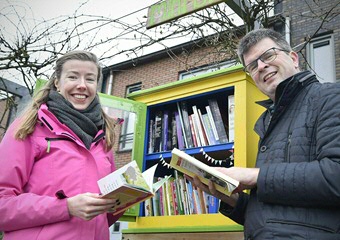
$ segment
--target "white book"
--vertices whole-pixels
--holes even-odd
[[[228,98],[228,121],[229,141],[232,142],[234,141],[234,122],[235,110],[234,95],[229,95]]]
[[[217,142],[218,140],[219,142],[219,137],[217,131],[214,119],[213,118],[213,114],[212,116],[211,110],[209,105],[208,105],[204,108],[206,108],[206,111],[211,125],[214,136]]]
[[[191,177],[197,176],[201,181],[203,183],[207,185],[210,180],[213,181],[217,190],[229,196],[230,196],[235,189],[239,186],[239,182],[236,180],[218,171],[213,167],[209,166],[197,159],[176,148],[172,149],[172,157],[170,162],[170,166],[179,171]]]

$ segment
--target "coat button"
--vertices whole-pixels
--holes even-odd
[[[263,145],[265,146],[261,146],[260,149],[261,152],[265,152],[267,150],[267,146]]]

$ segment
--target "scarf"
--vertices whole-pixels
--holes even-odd
[[[48,97],[47,105],[50,111],[56,116],[59,121],[69,127],[83,142],[87,149],[90,149],[91,144],[98,131],[103,125],[103,121],[101,111],[101,107],[97,96],[85,110],[79,110],[75,109],[71,103],[65,99],[62,95],[55,91],[51,90]]]

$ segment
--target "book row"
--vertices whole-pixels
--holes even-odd
[[[155,111],[154,115],[150,117],[149,124],[149,130],[148,153],[168,151],[174,148],[182,149],[212,145],[227,143],[234,141],[234,95],[228,95],[228,109],[224,109],[220,108],[217,100],[213,98],[211,99],[207,99],[207,103],[198,105],[189,103],[188,101],[180,101],[176,103],[176,107],[171,109],[159,109]]]
[[[144,204],[144,216],[163,216],[182,215],[203,214],[218,213],[219,200],[213,196],[210,195],[195,187],[180,174],[174,169],[174,177],[170,177],[155,193],[153,197],[146,200]],[[157,179],[158,182],[160,179]]]

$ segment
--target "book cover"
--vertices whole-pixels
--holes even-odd
[[[199,143],[200,141],[201,146],[205,146],[207,145],[205,139],[204,135],[203,130],[200,119],[197,107],[198,106],[194,105],[192,107],[193,113],[192,117],[194,125],[195,133],[197,132],[196,138],[199,138]]]
[[[208,105],[204,108],[206,108],[206,110],[209,120],[212,130],[214,137],[216,141],[216,144],[220,143],[219,140],[219,138],[216,127],[215,122],[212,115],[211,110],[209,105]]]
[[[229,137],[229,141],[232,142],[234,141],[234,120],[235,110],[234,95],[229,95],[228,98],[228,125]]]
[[[216,127],[219,138],[220,143],[227,143],[228,141],[228,139],[226,131],[219,107],[216,99],[208,99],[208,102]]]
[[[180,106],[181,114],[183,122],[183,127],[184,125],[183,131],[185,134],[187,144],[187,148],[191,148],[194,147],[193,142],[193,141],[190,129],[189,116],[188,108],[187,103],[186,101],[181,101],[179,105]]]
[[[153,214],[153,216],[160,216],[160,202],[159,197],[160,199],[160,194],[158,190],[152,198]]]
[[[239,183],[238,181],[220,172],[200,161],[182,151],[178,149],[174,148],[172,151],[172,157],[170,162],[170,166],[179,171],[191,177],[196,176],[205,184],[208,184],[209,180],[213,181],[217,190],[229,196],[230,196],[233,191],[238,187]]]
[[[168,215],[170,216],[174,215],[174,205],[172,197],[172,190],[170,185],[171,179],[169,181],[165,182],[166,196],[166,203]]]
[[[184,138],[184,137],[182,133],[183,132],[182,127],[181,121],[180,120],[180,116],[177,110],[176,112],[175,110],[174,115],[175,113],[176,126],[177,138],[178,148],[180,149],[184,149],[184,143],[185,145]]]
[[[184,177],[179,175],[180,192],[182,200],[184,213],[186,215],[190,214],[189,213],[189,209],[188,196],[186,184],[186,179],[185,181]],[[175,171],[177,171],[176,169]]]
[[[193,187],[191,182],[189,181],[187,181],[186,184],[188,200],[188,203],[189,215],[195,213],[195,204],[193,196]]]
[[[206,134],[209,145],[213,145],[218,144],[213,133],[212,126],[211,127],[210,121],[208,117],[207,113],[203,114],[202,115],[202,121],[204,130]]]
[[[162,149],[162,124],[162,119],[163,115],[162,111],[157,111],[155,115],[155,119],[154,124],[155,124],[154,133],[154,151],[152,152],[160,152]]]
[[[170,134],[169,134],[171,130],[170,131],[169,124],[169,111],[165,110],[163,111],[162,124],[162,144],[161,151],[165,151],[170,150],[169,145],[169,138]]]
[[[201,140],[199,136],[198,128],[196,123],[195,114],[190,114],[192,115],[189,115],[190,124],[193,130],[192,134],[196,140],[197,146],[202,146]]]
[[[149,136],[148,149],[148,153],[153,153],[154,149],[154,143],[155,137],[154,130],[155,128],[154,119],[150,119],[149,124]]]
[[[114,206],[111,210],[112,214],[117,214],[124,211],[134,205],[154,196],[154,192],[157,191],[162,183],[168,180],[168,177],[163,179],[159,182],[153,183],[154,174],[157,166],[157,164],[142,173],[137,165],[136,161],[133,161],[120,168],[97,181],[99,188],[103,198],[113,198],[118,200],[118,204]]]
[[[202,129],[203,135],[205,142],[206,145],[210,145],[209,144],[207,133],[203,122],[203,118],[202,115],[203,115],[200,109],[197,109],[199,117],[200,124]]]
[[[176,115],[175,117],[176,112],[172,112],[171,115],[171,135],[170,139],[171,139],[170,143],[169,150],[174,148],[178,148],[181,149],[178,145],[177,127],[176,120]]]
[[[179,215],[183,215],[184,213],[183,196],[182,198],[183,191],[181,190],[180,177],[177,170],[174,170],[175,182],[176,197],[178,206],[178,213]]]

